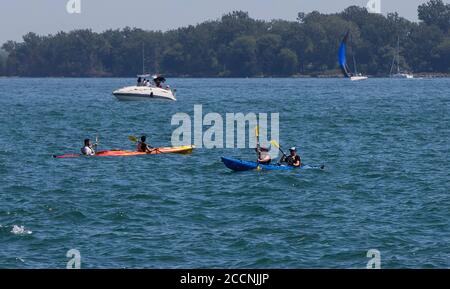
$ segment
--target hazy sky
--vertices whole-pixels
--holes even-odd
[[[295,20],[299,11],[308,12],[315,10],[325,13],[338,12],[351,5],[366,6],[368,0],[222,0],[115,0],[81,0],[81,14],[69,14],[66,10],[66,5],[69,0],[0,0],[0,44],[8,40],[20,40],[23,35],[31,31],[40,34],[50,34],[59,31],[67,31],[80,28],[90,28],[96,31],[102,31],[109,28],[122,28],[127,26],[153,30],[166,30],[192,24],[196,24],[209,19],[218,19],[223,14],[235,10],[241,10],[248,11],[251,17],[268,20],[277,19]],[[419,4],[427,2],[427,0],[381,0],[383,14],[396,11],[402,16],[417,22],[417,8]]]

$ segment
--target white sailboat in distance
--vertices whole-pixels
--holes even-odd
[[[395,53],[391,67],[390,74],[390,78],[403,79],[413,79],[414,77],[414,75],[410,73],[404,72],[401,71],[400,64],[400,37],[398,37],[396,53]],[[394,73],[395,69],[395,65],[396,67],[396,73]]]

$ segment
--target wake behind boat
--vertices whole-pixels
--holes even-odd
[[[176,99],[175,94],[176,90],[171,88],[167,85],[164,84],[166,80],[163,76],[155,75],[152,77],[152,81],[148,80],[151,75],[146,74],[142,75],[138,75],[137,85],[125,87],[117,90],[113,92],[113,95],[120,100],[127,101],[141,100],[145,100],[162,99],[175,101]]]

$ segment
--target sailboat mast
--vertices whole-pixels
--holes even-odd
[[[144,76],[145,72],[145,45],[146,44],[142,43],[142,73]]]
[[[353,59],[354,67],[354,71],[355,75],[358,75],[357,69],[356,58],[354,54],[353,55]]]
[[[400,38],[398,35],[397,50],[397,73],[400,74],[400,67],[399,63],[400,59]]]
[[[352,49],[352,53],[354,68],[354,75],[356,75],[357,77],[358,74],[356,60],[355,53],[354,49]],[[353,37],[351,34],[350,42],[353,43]]]

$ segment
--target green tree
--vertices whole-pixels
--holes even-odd
[[[428,72],[437,72],[441,70],[437,68],[440,66],[440,58],[438,48],[443,39],[443,34],[437,26],[429,26],[423,23],[412,30],[410,37],[411,41],[411,45],[404,52],[407,59],[415,71]]]
[[[184,52],[183,47],[180,43],[176,43],[176,44],[172,46],[167,48],[166,51],[164,51],[161,63],[162,72],[163,71],[166,73],[179,73],[183,74],[187,71],[184,71],[186,60]]]
[[[5,76],[7,74],[6,70],[7,60],[8,56],[5,50],[0,49],[0,76]]]
[[[257,59],[256,55],[257,47],[255,38],[251,36],[241,36],[236,39],[230,43],[228,51],[227,68],[230,70],[231,76],[237,76],[241,77],[254,76],[257,72]]]
[[[446,37],[436,48],[436,53],[439,57],[439,61],[437,61],[436,66],[437,70],[444,73],[450,73],[450,37]]]
[[[257,48],[257,56],[258,60],[259,68],[263,75],[271,75],[276,67],[277,61],[276,57],[279,52],[281,45],[281,38],[279,35],[271,34],[267,34],[258,38],[256,42]]]
[[[298,70],[298,63],[299,63],[297,55],[291,50],[287,48],[282,48],[284,49],[281,49],[277,56],[277,68],[276,70],[278,75],[283,76],[291,76],[297,72]]]
[[[442,0],[431,0],[424,4],[423,4],[418,7],[418,15],[419,19],[426,23],[428,25],[435,25],[445,32],[448,32],[450,28],[450,4],[444,4]]]

